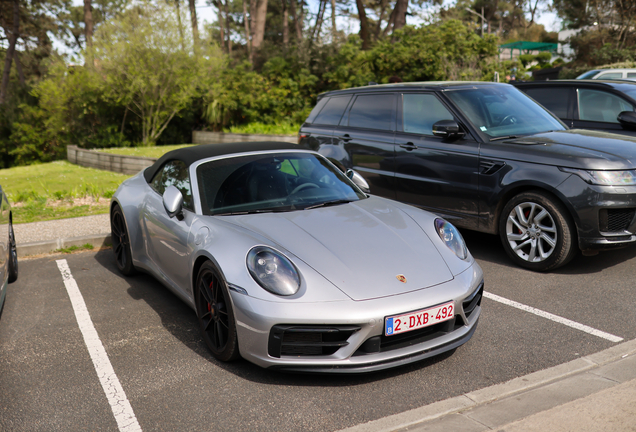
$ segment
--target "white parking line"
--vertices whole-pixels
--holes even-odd
[[[120,432],[133,432],[142,431],[130,404],[109,360],[108,356],[95,329],[83,298],[66,260],[62,259],[56,261],[63,278],[65,286],[73,307],[78,324],[103,389],[106,395],[119,428]]]
[[[616,343],[623,341],[623,338],[610,334],[576,322],[526,305],[510,300],[488,292],[484,292],[484,297],[519,309],[556,322],[570,327]]]

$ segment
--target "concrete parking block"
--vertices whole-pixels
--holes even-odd
[[[28,256],[51,253],[58,249],[66,248],[72,246],[82,246],[86,244],[91,244],[95,248],[100,248],[111,244],[111,234],[100,234],[98,235],[92,235],[45,241],[25,243],[17,245],[18,256],[21,258]]]

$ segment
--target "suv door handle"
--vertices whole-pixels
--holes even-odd
[[[338,138],[346,142],[352,140],[352,139],[349,134],[344,134],[343,136],[339,136]]]
[[[417,149],[417,147],[414,143],[410,142],[408,142],[404,144],[400,144],[399,147],[400,147],[407,150],[407,151],[411,151]]]

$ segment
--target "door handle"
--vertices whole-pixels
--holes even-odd
[[[408,142],[404,144],[400,144],[399,147],[400,147],[407,150],[407,151],[411,151],[417,149],[417,147],[414,143],[410,142]]]
[[[344,134],[343,136],[339,136],[338,138],[346,142],[352,140],[352,139],[349,134]]]

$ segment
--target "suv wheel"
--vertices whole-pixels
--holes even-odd
[[[564,265],[572,259],[577,251],[575,244],[575,230],[563,205],[542,192],[525,192],[516,196],[509,201],[504,208],[499,223],[499,233],[505,250],[512,260],[522,267],[537,271],[547,271]]]

